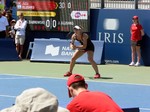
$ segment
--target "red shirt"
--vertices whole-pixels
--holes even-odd
[[[141,25],[140,24],[134,25],[136,24],[132,24],[130,29],[131,31],[131,40],[133,41],[137,41],[142,40],[141,31],[143,29]]]
[[[110,98],[107,94],[100,92],[82,91],[84,92],[82,92],[77,96],[67,105],[67,109],[71,112],[123,112],[123,110]]]

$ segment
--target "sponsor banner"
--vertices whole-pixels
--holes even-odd
[[[104,55],[105,61],[106,63],[110,63],[129,64],[131,61],[131,57],[130,38],[130,27],[132,23],[132,17],[135,15],[139,16],[139,21],[142,25],[144,29],[144,31],[147,35],[143,37],[143,43],[141,51],[142,53],[142,58],[141,63],[145,65],[150,65],[150,58],[145,59],[147,58],[145,57],[150,57],[150,41],[145,41],[148,40],[149,40],[150,36],[150,15],[150,11],[148,10],[129,10],[103,9],[91,9],[90,12],[91,16],[90,21],[91,19],[91,28],[90,26],[91,31],[91,35],[92,37],[96,37],[96,40],[103,41],[105,42]],[[143,51],[147,51],[148,52],[143,52]],[[146,47],[145,45],[146,43]]]
[[[35,17],[56,17],[56,12],[50,11],[17,11],[17,15],[20,15],[18,14],[23,13],[25,17],[26,16],[29,16],[32,17],[30,16]]]
[[[60,40],[44,39],[35,39],[34,42],[33,48],[30,61],[46,61],[63,62],[70,62],[72,56],[74,52],[74,50],[71,50],[69,46],[70,42],[69,40]],[[102,55],[104,42],[97,41],[93,41],[94,45],[95,45],[94,60],[95,60],[97,64],[101,64],[102,60]],[[76,63],[89,63],[87,58],[87,54],[86,53],[76,61],[78,62]],[[77,41],[76,44],[79,44]]]
[[[74,19],[83,19],[87,20],[88,18],[88,12],[86,11],[72,11],[71,14],[71,18]]]

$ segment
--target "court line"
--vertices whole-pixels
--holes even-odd
[[[131,85],[144,86],[150,86],[149,84],[140,84],[132,83],[128,83],[114,82],[104,82],[100,80],[94,79],[96,80],[91,80],[86,78],[88,77],[85,77],[85,80],[91,82],[105,83],[108,84],[106,83],[110,84],[114,84],[127,85]],[[28,78],[32,77],[30,78],[44,78],[42,79],[46,78],[47,80],[47,78],[52,79],[60,79],[67,80],[67,78],[65,77],[63,78],[53,77],[39,76],[31,76],[33,75],[29,76],[25,75],[11,74],[0,74],[0,76],[3,75],[4,76],[5,75],[10,76],[14,76],[25,77],[25,80],[28,76]],[[2,78],[0,78],[0,79],[4,79]],[[21,79],[21,78],[20,77],[20,79]]]
[[[140,110],[150,111],[150,108],[140,108]]]
[[[12,78],[0,78],[0,80],[4,80],[17,79],[31,79],[35,77],[14,77]]]
[[[6,95],[0,95],[0,97],[5,97],[12,98],[16,98],[16,96]]]
[[[0,95],[0,97],[4,97],[11,98],[16,98],[17,96],[5,95]],[[141,110],[150,111],[150,108],[138,108]]]

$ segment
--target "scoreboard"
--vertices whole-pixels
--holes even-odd
[[[73,30],[73,26],[78,25],[82,26],[83,27],[85,32],[88,32],[89,26],[89,7],[88,0],[17,0],[17,15],[19,15],[19,13],[23,13],[25,17],[25,18],[28,22],[28,23],[30,30],[39,31],[61,31],[66,32],[71,31]]]

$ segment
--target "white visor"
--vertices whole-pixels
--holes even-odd
[[[74,29],[80,30],[81,28],[81,27],[76,25],[75,27],[74,25]]]

